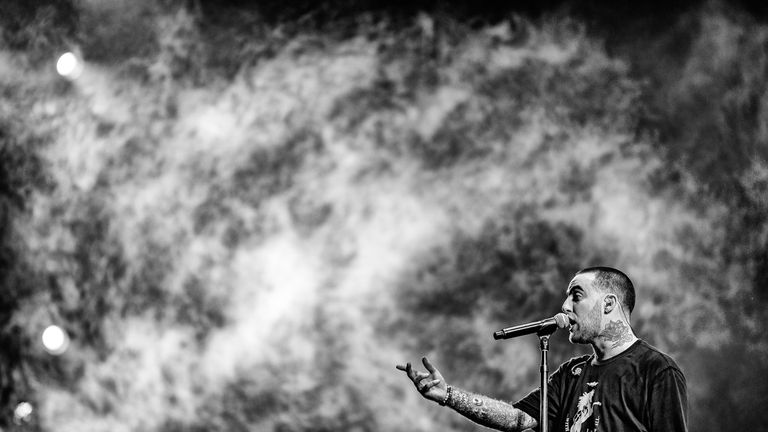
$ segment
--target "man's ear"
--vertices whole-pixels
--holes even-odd
[[[609,295],[604,297],[603,302],[604,302],[603,307],[604,314],[607,314],[614,310],[617,306],[618,298],[614,295]]]

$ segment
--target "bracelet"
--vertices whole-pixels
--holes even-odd
[[[452,395],[452,386],[449,386],[448,385],[445,399],[440,403],[441,406],[445,406],[448,402],[450,399]]]

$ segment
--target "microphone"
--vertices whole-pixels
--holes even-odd
[[[533,333],[544,334],[551,334],[559,328],[565,328],[569,326],[569,319],[567,315],[563,313],[558,313],[553,317],[538,321],[520,325],[505,328],[495,332],[493,335],[496,340],[508,339]]]

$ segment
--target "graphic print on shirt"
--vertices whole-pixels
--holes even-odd
[[[595,432],[599,423],[599,414],[595,411],[595,407],[602,404],[598,401],[593,401],[597,382],[590,382],[586,384],[591,389],[584,393],[579,397],[576,413],[573,418],[573,421],[569,429],[566,422],[566,432]]]

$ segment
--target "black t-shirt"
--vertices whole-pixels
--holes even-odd
[[[571,359],[559,367],[548,379],[549,430],[553,432],[616,432],[625,431],[678,432],[687,430],[687,399],[685,378],[677,365],[670,357],[643,341],[638,340],[624,352],[604,362],[596,362],[591,354]],[[540,391],[536,389],[513,405],[538,420]]]

